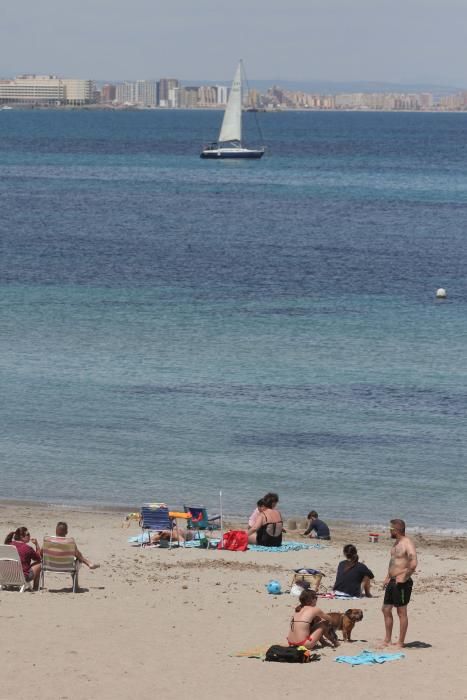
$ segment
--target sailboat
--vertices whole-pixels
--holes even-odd
[[[265,151],[264,147],[257,149],[249,149],[242,145],[242,99],[243,65],[240,59],[233,81],[226,107],[218,141],[208,145],[201,150],[200,158],[207,158],[215,159],[224,158],[243,158],[258,159],[262,157]]]

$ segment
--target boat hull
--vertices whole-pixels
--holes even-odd
[[[229,148],[212,148],[208,149],[204,149],[199,156],[204,159],[260,159],[264,154],[264,149]]]

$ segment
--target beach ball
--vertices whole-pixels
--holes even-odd
[[[280,583],[276,580],[272,580],[270,581],[269,581],[266,587],[269,594],[277,595],[281,593],[281,587]]]

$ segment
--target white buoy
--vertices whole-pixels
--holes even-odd
[[[447,298],[447,293],[445,289],[443,288],[439,288],[436,292],[436,298],[441,299],[443,299]]]

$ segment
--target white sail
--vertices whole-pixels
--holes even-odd
[[[233,81],[224,116],[219,137],[219,142],[241,141],[241,128],[242,106],[242,65],[240,60]]]

